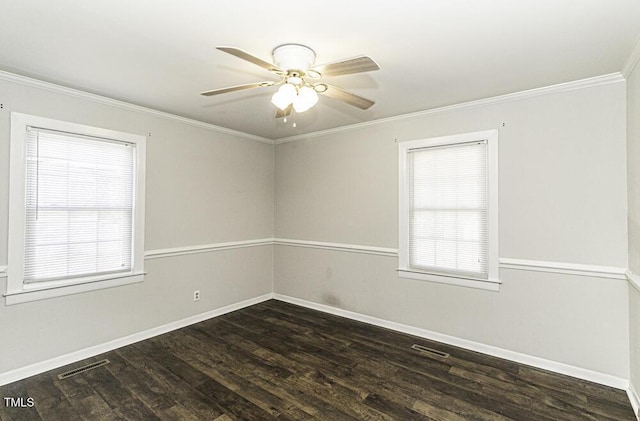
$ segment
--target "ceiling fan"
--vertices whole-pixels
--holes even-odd
[[[272,53],[274,64],[265,61],[237,48],[231,47],[217,47],[217,49],[257,65],[280,77],[280,81],[265,81],[234,86],[202,92],[201,95],[210,96],[261,87],[280,86],[273,96],[271,102],[277,107],[276,118],[286,117],[294,111],[300,113],[310,109],[318,102],[318,93],[341,101],[364,110],[370,108],[375,102],[336,86],[316,81],[324,77],[331,77],[379,70],[378,64],[368,56],[360,56],[314,67],[316,56],[315,52],[309,47],[299,44],[284,44],[275,48]]]

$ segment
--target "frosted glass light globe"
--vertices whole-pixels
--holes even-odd
[[[305,86],[299,89],[298,96],[294,99],[293,104],[295,111],[300,113],[306,111],[312,107],[316,104],[318,100],[318,96],[314,89],[307,86]]]
[[[297,92],[296,87],[290,84],[284,83],[272,97],[271,102],[281,110],[285,110],[288,106],[292,104],[297,97]]]

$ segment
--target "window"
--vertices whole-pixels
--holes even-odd
[[[12,113],[11,141],[9,262],[6,300],[11,304],[126,284],[141,281],[143,276],[144,190],[144,177],[145,137],[17,113]]]
[[[498,265],[497,130],[459,135],[403,142],[399,144],[400,192],[400,219],[399,276],[403,277],[498,291]]]

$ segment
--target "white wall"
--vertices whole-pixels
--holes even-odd
[[[147,143],[146,230],[146,251],[272,237],[273,223],[273,146],[230,133],[199,127],[154,114],[22,84],[0,79],[0,181],[0,267],[7,264],[8,194],[10,113],[14,111],[143,135],[151,134]],[[0,305],[0,374],[35,363],[106,342],[271,292],[273,259],[272,245],[146,260],[145,268],[148,273],[143,283],[93,292],[10,306]],[[198,302],[192,302],[192,291],[200,288],[202,299]],[[0,291],[6,291],[6,278],[0,278]]]
[[[276,196],[275,237],[392,248],[398,248],[397,139],[401,141],[498,128],[500,155],[500,257],[613,267],[620,271],[627,267],[627,230],[625,132],[625,83],[620,82],[439,113],[432,113],[276,145]],[[629,371],[628,294],[626,280],[501,269],[502,289],[498,293],[404,279],[396,276],[397,258],[286,246],[276,246],[274,288],[278,293],[590,370],[625,379]]]
[[[628,228],[629,250],[629,269],[634,272],[636,276],[640,275],[640,65],[636,65],[634,70],[627,80],[627,160],[628,182]],[[640,394],[640,282],[637,288],[630,284],[629,291],[630,325],[631,371],[631,382],[636,392]]]

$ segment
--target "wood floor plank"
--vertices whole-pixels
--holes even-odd
[[[188,363],[202,372],[223,386],[260,408],[273,417],[277,417],[281,414],[285,414],[295,419],[308,419],[310,414],[306,413],[289,402],[285,401],[274,395],[267,390],[255,385],[251,380],[248,372],[242,371],[237,373],[233,371],[233,367],[213,363],[205,355],[200,352],[196,352],[191,355],[183,355],[183,357]]]
[[[562,411],[566,411],[586,403],[586,397],[578,394],[577,396],[562,392],[558,398],[557,393],[545,389],[522,381],[518,382],[517,387],[512,383],[476,372],[468,371],[463,368],[453,366],[449,373],[455,376],[470,380],[480,385],[492,386],[493,392],[523,407],[530,407],[541,401],[542,405],[538,405],[538,409],[549,416],[553,416],[557,413],[555,410]],[[548,410],[544,409],[548,406]]]
[[[46,373],[44,373],[25,380],[26,389],[29,397],[33,398],[39,404],[35,407],[43,420],[56,419],[68,419],[66,420],[80,419],[79,415],[64,395],[61,395],[59,390],[54,383],[53,379]]]
[[[19,398],[28,399],[29,397],[26,386],[27,380],[16,382],[0,387],[0,399],[3,399],[0,403],[0,419],[3,421],[38,421],[43,420],[35,406],[17,407],[10,406],[6,403],[5,398]]]
[[[112,353],[109,359],[111,363],[104,367],[115,377],[125,384],[135,397],[138,399],[160,419],[170,421],[175,419],[178,414],[181,419],[190,420],[197,420],[198,416],[194,413],[175,400],[173,396],[166,393],[161,389],[157,387],[154,381],[147,372],[139,370],[130,364],[116,353]]]
[[[366,405],[357,393],[332,382],[324,380],[327,377],[313,373],[312,375],[296,376],[288,380],[299,388],[317,396],[322,400],[326,402],[327,407],[331,407],[357,420],[393,420],[391,416],[378,411]]]
[[[446,352],[452,352],[452,357],[448,360],[453,364],[464,367],[468,370],[496,378],[518,387],[508,386],[513,390],[524,387],[529,388],[539,386],[528,382],[519,376],[521,367],[517,364],[477,353],[427,341],[425,346],[440,349]],[[375,335],[365,335],[360,331],[368,325],[356,324],[349,331],[354,344],[383,348],[387,350],[396,348],[402,356],[403,347],[409,348],[411,344],[423,340],[383,329],[378,330]],[[343,323],[341,318],[330,315],[323,315],[319,318],[322,322],[318,322],[315,317],[305,314],[307,310],[291,305],[275,305],[270,302],[262,303],[262,308],[252,309],[270,315],[272,310],[292,317],[296,315],[300,323],[309,323],[319,327],[329,326],[328,320],[332,318],[341,319],[339,325]],[[566,393],[567,389],[560,381],[560,386],[551,393],[556,397],[549,400],[553,402],[552,406],[566,410],[568,405],[576,405],[576,398],[586,402],[587,398],[584,392],[589,392],[588,388]],[[582,404],[582,419],[591,419],[595,416],[601,416],[603,420],[609,418],[593,404],[591,408],[594,414],[586,410]],[[616,393],[617,398],[624,400],[624,392],[609,388],[609,393]],[[534,376],[538,373],[537,369],[525,367],[534,371],[526,373],[530,376]],[[622,410],[628,418],[628,401]],[[616,416],[625,416],[621,411],[616,410]],[[465,355],[468,360],[462,359],[454,355]],[[379,337],[385,337],[387,342],[380,342]],[[608,410],[615,410],[615,406],[609,406]],[[513,391],[509,396],[516,397]],[[411,368],[405,363],[404,368]],[[556,417],[557,412],[552,411]],[[336,332],[340,335],[345,333]],[[562,400],[566,399],[569,403]],[[360,345],[352,345],[356,347]]]
[[[574,390],[587,396],[587,399],[592,398],[603,398],[619,404],[626,405],[628,402],[625,392],[609,387],[598,385],[594,383],[583,380],[557,374],[540,369],[522,365],[519,369],[520,378],[527,379],[533,383],[543,385],[550,388],[558,390]]]
[[[128,388],[128,384],[123,384],[119,379],[115,377],[103,366],[78,375],[84,377],[94,390],[106,401],[116,414],[128,420],[160,420],[141,400],[136,397],[134,391]]]
[[[73,407],[80,419],[88,421],[95,420],[115,421],[124,419],[115,413],[109,405],[88,383],[84,377],[80,376],[73,376],[63,380],[58,379],[57,375],[80,366],[97,361],[94,357],[74,364],[50,371],[48,374],[56,387]]]
[[[35,408],[13,408],[0,405],[0,421],[29,420],[218,420],[397,420],[496,421],[519,420],[588,421],[599,420],[634,421],[635,417],[624,391],[614,389],[444,344],[423,339],[274,300],[265,302],[131,345],[21,381],[0,387],[0,397],[35,398]],[[111,363],[60,381],[56,374],[103,358],[109,359]],[[434,357],[410,349],[415,343],[451,354],[448,358]]]
[[[210,397],[212,403],[222,408],[224,412],[234,418],[249,420],[261,421],[269,418],[269,414],[262,409],[226,387],[212,379],[211,379],[196,388],[206,396]],[[281,417],[281,419],[286,419],[286,417]]]
[[[164,393],[171,396],[184,407],[188,408],[197,415],[199,419],[215,419],[223,415],[222,411],[208,404],[207,400],[187,382],[167,369],[164,365],[153,359],[141,348],[139,343],[134,345],[120,349],[114,353],[121,357],[138,370],[146,372],[153,379],[155,387]]]

